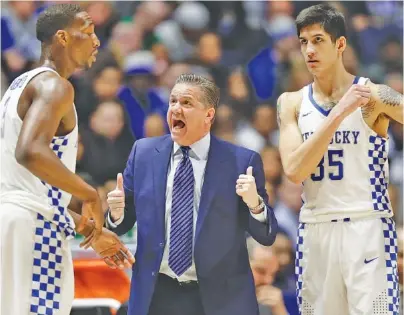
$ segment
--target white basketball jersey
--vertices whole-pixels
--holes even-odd
[[[14,80],[4,95],[0,103],[1,123],[0,127],[1,169],[0,177],[1,185],[1,191],[0,196],[1,202],[15,203],[30,210],[37,212],[47,220],[55,223],[64,234],[69,238],[74,236],[74,222],[66,209],[71,199],[71,194],[65,192],[42,181],[21,165],[17,161],[15,157],[15,151],[22,124],[23,123],[17,112],[17,107],[21,95],[24,89],[32,78],[45,71],[51,71],[57,74],[54,70],[46,67],[40,67],[22,74]],[[54,153],[59,157],[61,161],[70,171],[75,172],[76,165],[77,145],[78,138],[77,115],[76,113],[76,125],[72,132],[65,136],[57,136],[53,137],[50,146]]]
[[[388,165],[388,139],[379,136],[367,125],[362,116],[361,108],[359,108],[343,120],[334,135],[323,158],[320,162],[315,172],[303,182],[303,204],[300,215],[301,222],[310,223],[369,217],[389,217],[393,215],[387,189],[389,172]],[[316,103],[313,97],[313,90],[311,84],[303,88],[303,98],[298,119],[298,126],[305,142],[324,121],[328,113]],[[353,84],[365,84],[367,79],[357,77]]]

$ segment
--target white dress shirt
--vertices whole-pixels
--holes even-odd
[[[178,144],[174,143],[169,166],[167,178],[166,199],[165,224],[166,231],[165,242],[165,247],[159,272],[176,279],[181,282],[186,281],[197,281],[196,271],[194,258],[193,257],[191,267],[187,270],[179,277],[172,271],[168,264],[170,239],[171,217],[172,196],[175,171],[182,158],[182,152]],[[189,156],[192,164],[195,181],[194,191],[193,232],[195,236],[197,217],[198,215],[202,189],[210,144],[210,133],[209,133],[201,139],[190,146]],[[258,214],[250,213],[255,219],[261,222],[265,222],[266,218],[266,208],[264,211]],[[123,220],[123,216],[113,224],[109,215],[107,221],[109,226],[113,228],[120,224]],[[235,188],[235,183],[228,183],[228,185],[233,185]],[[193,246],[194,248],[195,237],[193,240]]]

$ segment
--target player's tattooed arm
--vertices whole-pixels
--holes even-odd
[[[381,114],[384,114],[394,120],[402,124],[403,124],[403,95],[390,87],[386,85],[382,84],[371,84],[372,98],[367,106],[369,111],[376,111]]]
[[[390,87],[386,85],[378,85],[378,91],[377,91],[379,99],[387,106],[395,107],[399,106],[403,106],[403,95]]]

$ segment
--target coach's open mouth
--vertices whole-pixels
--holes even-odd
[[[182,129],[186,126],[185,125],[184,121],[175,119],[173,119],[172,123],[173,129],[178,129],[176,130]]]

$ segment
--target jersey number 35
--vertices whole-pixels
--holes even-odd
[[[325,166],[324,164],[325,160],[324,156],[321,160],[318,165],[315,173],[311,174],[311,179],[314,181],[319,181],[323,180],[326,175],[331,180],[340,180],[344,177],[344,172],[342,160],[343,156],[343,150],[328,150],[328,165],[327,169],[329,174],[325,174]]]

